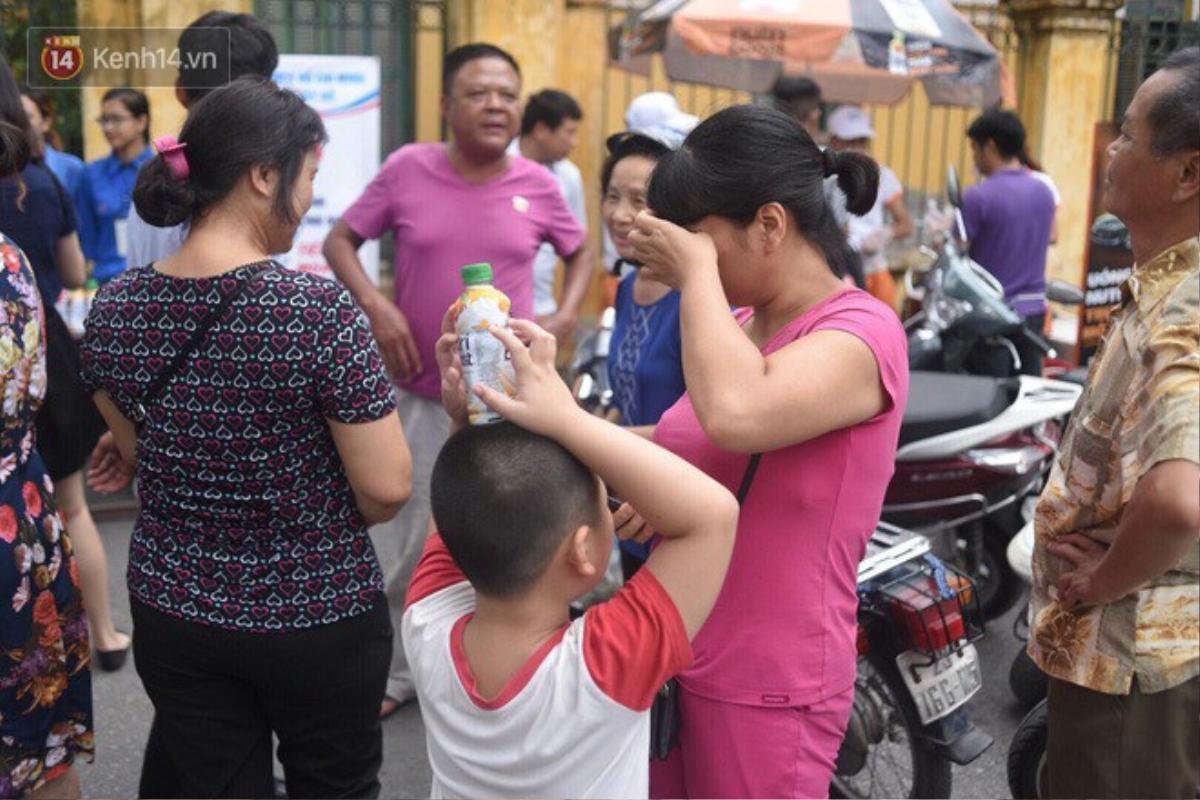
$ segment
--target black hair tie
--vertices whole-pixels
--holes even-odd
[[[829,177],[835,175],[838,171],[838,154],[832,148],[826,147],[822,152],[822,159],[824,176]]]

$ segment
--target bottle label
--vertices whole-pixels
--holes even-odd
[[[510,397],[515,395],[515,378],[510,355],[502,342],[487,330],[468,333],[459,337],[459,344],[465,382],[469,392],[476,384],[483,384],[493,389],[507,393]],[[487,407],[477,395],[470,393],[468,397],[468,411],[470,424],[479,424],[499,421],[501,416]]]

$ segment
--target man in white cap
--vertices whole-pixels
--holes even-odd
[[[674,96],[666,92],[649,92],[639,96],[632,101],[626,112],[626,123],[629,131],[643,134],[659,140],[672,149],[677,149],[699,120],[697,116],[683,112]]]
[[[879,187],[876,202],[869,212],[861,216],[848,215],[847,232],[849,244],[861,255],[867,291],[876,297],[894,307],[896,303],[896,284],[890,273],[884,251],[888,243],[894,239],[902,239],[912,234],[915,226],[905,204],[903,187],[894,172],[880,162]],[[869,116],[858,106],[844,105],[834,110],[828,117],[827,128],[830,135],[830,147],[836,151],[855,151],[871,156],[871,144],[875,134]],[[886,220],[890,214],[891,224]]]

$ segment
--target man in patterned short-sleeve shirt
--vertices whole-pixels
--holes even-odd
[[[1119,139],[1111,145],[1104,204],[1128,226],[1138,266],[1123,289],[1124,302],[1113,318],[1036,514],[1031,656],[1049,676],[1048,797],[1194,797],[1200,777],[1200,522],[1200,115],[1200,48],[1178,52],[1140,87],[1126,114]]]

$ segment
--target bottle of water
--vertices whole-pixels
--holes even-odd
[[[509,354],[503,343],[491,333],[492,328],[508,327],[510,299],[492,285],[493,272],[489,263],[465,265],[461,270],[465,288],[457,303],[458,309],[456,325],[465,384],[468,391],[468,414],[470,423],[476,425],[500,421],[502,417],[487,407],[472,390],[478,384],[483,384],[493,389],[514,396],[516,387]]]

